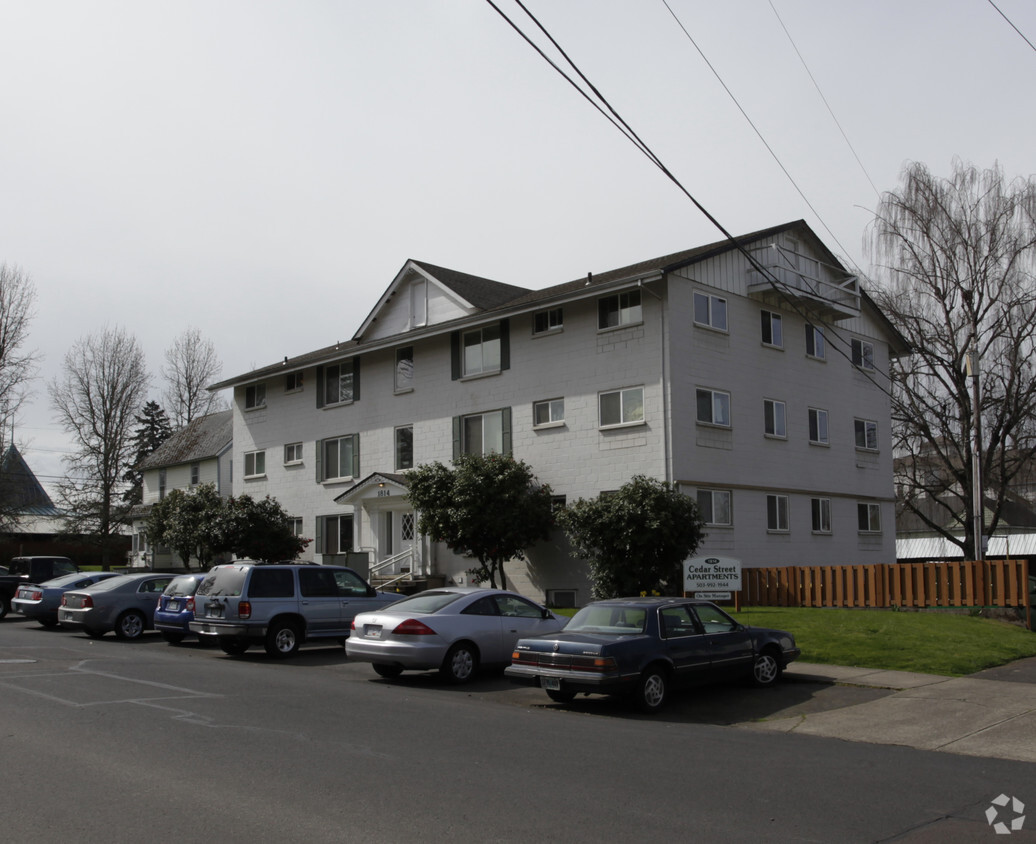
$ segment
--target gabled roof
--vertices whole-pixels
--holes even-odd
[[[61,513],[55,506],[47,493],[25,461],[17,448],[12,444],[4,454],[0,467],[0,472],[3,478],[3,496],[8,503],[7,509],[20,515],[49,516],[57,516]]]
[[[388,341],[362,341],[364,333],[395,293],[414,271],[446,287],[472,311],[472,316],[415,329],[408,333],[412,337],[451,330],[466,320],[483,317],[494,312],[519,311],[549,302],[599,294],[602,289],[666,274],[755,242],[792,230],[805,237],[824,255],[825,262],[848,272],[837,258],[815,234],[804,220],[797,220],[738,236],[735,240],[723,239],[709,244],[643,261],[537,290],[533,290],[441,267],[413,259],[408,260],[350,341],[340,341],[330,346],[246,373],[211,385],[208,389],[217,390],[258,381],[306,367],[347,357],[366,348],[373,348]],[[864,295],[863,300],[890,335],[895,351],[909,350],[909,345],[870,298]],[[390,340],[395,344],[400,338],[396,336]]]
[[[233,415],[231,409],[197,418],[186,426],[176,431],[157,449],[137,466],[138,471],[185,464],[218,457],[231,445],[233,436]]]

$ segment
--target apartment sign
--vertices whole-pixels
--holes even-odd
[[[741,570],[741,561],[733,558],[717,557],[694,557],[685,562],[685,592],[728,591],[740,591],[742,587]]]

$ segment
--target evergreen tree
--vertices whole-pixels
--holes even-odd
[[[165,410],[154,401],[148,401],[144,406],[141,414],[135,416],[134,420],[138,425],[131,439],[134,452],[132,466],[125,474],[123,479],[131,485],[122,496],[127,504],[138,504],[142,502],[142,473],[136,469],[145,459],[159,448],[172,433],[171,425]]]

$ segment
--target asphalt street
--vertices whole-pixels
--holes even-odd
[[[639,716],[615,700],[583,697],[567,708],[551,703],[537,690],[514,686],[498,674],[484,675],[468,687],[449,687],[432,674],[406,674],[391,682],[379,678],[364,664],[350,664],[339,647],[306,647],[296,660],[273,661],[258,649],[238,659],[192,644],[172,648],[151,634],[138,644],[82,636],[10,619],[0,623],[0,771],[5,840],[108,842],[149,840],[204,841],[654,841],[1035,841],[1025,822],[1006,839],[996,837],[995,823],[1020,821],[1014,804],[1036,806],[1036,768],[1029,757],[1003,752],[997,743],[965,747],[932,739],[918,727],[956,712],[979,709],[972,686],[1011,703],[1001,722],[1031,720],[1035,705],[1028,664],[1007,668],[1010,678],[941,678],[819,666],[797,666],[778,687],[716,686],[680,694],[660,716]],[[973,737],[996,730],[975,725],[973,717],[956,731]],[[884,735],[867,734],[885,715]],[[1024,741],[1031,754],[1036,734],[1030,727]]]

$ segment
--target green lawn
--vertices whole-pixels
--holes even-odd
[[[724,607],[744,624],[782,629],[793,633],[802,652],[800,660],[806,662],[909,671],[954,676],[961,676],[1025,657],[1036,656],[1036,633],[1014,624],[939,611],[928,612],[762,607],[745,608],[734,614],[731,607]],[[572,615],[576,610],[558,610],[559,614]]]
[[[927,612],[765,607],[753,607],[734,614],[742,623],[787,630],[793,633],[802,652],[800,661],[960,676],[1025,657],[1036,656],[1036,634],[1018,625],[983,618],[936,611]]]

